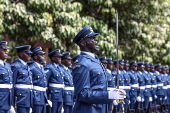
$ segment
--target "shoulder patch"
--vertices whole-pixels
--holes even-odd
[[[74,65],[73,68],[74,69],[78,67],[81,67],[81,65]]]
[[[80,62],[78,60],[74,60],[76,61],[74,63]]]

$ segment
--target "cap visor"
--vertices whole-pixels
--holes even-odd
[[[88,35],[85,37],[86,38],[98,35],[100,33],[92,33]]]

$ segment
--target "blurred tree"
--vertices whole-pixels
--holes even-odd
[[[3,20],[2,26],[4,26],[4,27],[1,32],[1,37],[3,37],[7,34],[8,34],[8,38],[12,41],[11,46],[13,47],[24,44],[26,42],[32,45],[34,45],[36,42],[41,40],[45,43],[52,43],[53,47],[53,49],[59,48],[63,51],[61,52],[70,51],[74,55],[79,54],[76,52],[79,52],[78,46],[72,43],[72,40],[79,30],[83,28],[83,27],[88,24],[90,25],[95,29],[93,30],[102,34],[99,36],[101,49],[104,50],[109,49],[101,54],[111,55],[110,54],[115,52],[114,47],[115,39],[115,35],[114,30],[108,28],[108,26],[102,19],[100,20],[90,16],[89,15],[81,16],[81,13],[83,6],[82,4],[73,0],[17,0],[1,0],[1,5],[0,9],[2,10],[4,17],[2,18]],[[105,40],[104,41],[100,40],[104,38]]]
[[[170,16],[170,10],[169,8],[170,4],[170,0],[150,0],[148,1],[138,0],[83,0],[0,0],[0,39],[4,39],[6,34],[11,41],[11,46],[13,47],[24,44],[26,42],[33,45],[38,41],[42,41],[45,43],[52,43],[54,49],[61,48],[62,52],[68,51],[72,52],[72,56],[78,54],[79,50],[77,46],[71,42],[78,31],[86,25],[91,25],[95,32],[98,32],[102,35],[99,35],[99,45],[102,51],[97,53],[100,57],[101,56],[105,55],[114,59],[116,54],[115,45],[116,38],[115,36],[116,24],[115,17],[116,19],[115,11],[118,10],[119,14],[119,51],[120,55],[119,58],[141,61],[147,61],[155,63],[161,62],[162,63],[170,63],[170,36],[169,32]]]
[[[170,5],[170,1],[168,0],[151,0],[147,1],[139,0],[87,0],[88,2],[81,0],[81,4],[82,3],[84,8],[83,8],[82,12],[87,12],[85,13],[80,13],[83,15],[89,15],[97,19],[104,20],[104,22],[108,24],[109,29],[114,29],[114,31],[116,27],[115,20],[115,9],[118,11],[119,15],[119,50],[123,51],[121,52],[122,58],[132,60],[143,61],[147,61],[157,63],[161,63],[166,64],[170,63],[170,45],[169,47],[170,41],[169,34],[170,26],[169,28],[170,20],[170,11],[169,7]]]

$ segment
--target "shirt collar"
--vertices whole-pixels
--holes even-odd
[[[18,60],[22,63],[22,64],[27,65],[27,63],[21,59]]]
[[[36,62],[35,62],[38,66],[39,68],[44,67],[42,65]]]
[[[91,56],[94,58],[95,58],[95,54],[94,54],[90,52],[81,51],[81,52]]]
[[[0,60],[0,64],[4,66],[4,61],[2,60]]]
[[[60,65],[55,63],[53,64],[57,67]]]

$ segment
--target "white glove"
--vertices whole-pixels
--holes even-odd
[[[152,102],[152,97],[149,97],[149,102]]]
[[[142,98],[142,102],[144,102],[144,98]]]
[[[32,113],[32,109],[31,107],[29,113]]]
[[[155,94],[155,99],[157,99],[157,96]]]
[[[128,105],[129,104],[131,103],[129,99]]]
[[[62,107],[61,113],[64,113],[64,108]]]
[[[12,105],[11,108],[9,111],[11,113],[16,113],[14,107]]]
[[[113,105],[117,106],[118,104],[116,100],[114,100],[113,103]]]
[[[126,98],[125,94],[124,96],[122,92],[115,90],[117,91],[113,90],[109,90],[111,91],[108,91],[108,95],[109,97],[107,98],[112,99],[122,99]]]
[[[141,102],[142,100],[140,96],[138,96],[137,99],[138,102]]]
[[[48,103],[51,108],[52,106],[52,102],[49,100],[47,100]]]
[[[167,98],[167,96],[165,96],[165,101]]]

